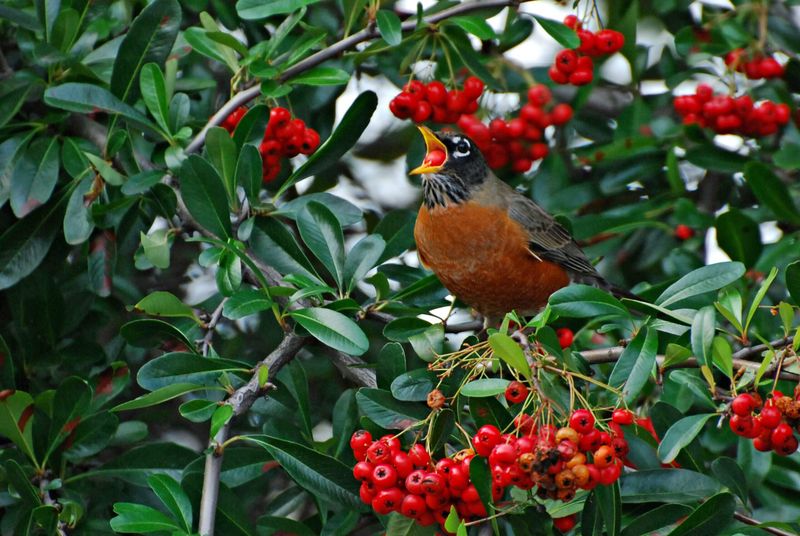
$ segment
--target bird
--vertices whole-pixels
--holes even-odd
[[[573,282],[592,285],[622,297],[635,297],[631,293],[615,286],[600,275],[568,231],[539,205],[498,178],[491,170],[474,142],[464,134],[446,131],[435,132],[424,126],[419,126],[426,146],[426,154],[422,164],[408,173],[422,176],[423,198],[415,225],[414,235],[421,264],[431,270],[451,293],[489,319],[500,319],[511,310],[523,315],[535,314],[545,306],[551,294]]]

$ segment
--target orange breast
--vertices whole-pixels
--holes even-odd
[[[528,250],[528,238],[523,228],[509,217],[506,210],[499,207],[482,206],[473,202],[428,210],[424,204],[420,209],[415,228],[415,237],[421,262],[435,273],[449,291],[486,316],[496,317],[513,310],[520,312],[531,312],[543,307],[552,292],[569,284],[569,277],[563,269],[553,263],[537,260]]]

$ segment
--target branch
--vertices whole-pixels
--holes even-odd
[[[733,367],[738,370],[744,369],[759,370],[761,363],[747,360],[744,358],[755,356],[768,349],[767,345],[762,344],[750,347],[746,347],[734,353],[732,357]],[[590,364],[596,364],[616,362],[624,351],[624,347],[619,346],[602,349],[592,350],[579,352]],[[681,363],[673,365],[669,368],[699,368],[700,366],[696,358],[692,357]],[[780,348],[792,345],[793,337],[775,339],[768,344],[773,348]],[[778,377],[785,380],[800,380],[800,375],[782,370]],[[776,372],[775,368],[769,367],[764,375],[773,378]],[[657,363],[662,366],[665,359],[664,355],[657,355]]]
[[[793,536],[797,533],[792,533],[773,527],[766,526],[762,526],[762,522],[747,516],[738,512],[734,512],[734,518],[739,521],[743,523],[748,525],[755,526],[768,533],[778,536]]]
[[[287,69],[278,76],[277,82],[282,83],[327,61],[338,56],[362,42],[377,38],[381,35],[373,23],[366,28],[343,39],[315,53]],[[197,151],[203,145],[208,129],[218,125],[237,108],[256,98],[261,92],[260,83],[236,94],[218,110],[192,140],[185,150],[187,154]],[[515,6],[523,2],[532,0],[483,0],[479,1],[462,3],[423,18],[422,25],[431,25],[451,17],[462,15],[474,11]],[[417,20],[409,20],[401,24],[401,32],[410,32],[417,28]]]

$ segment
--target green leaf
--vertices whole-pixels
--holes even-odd
[[[180,531],[180,526],[171,518],[167,516],[160,511],[148,506],[139,504],[122,502],[118,502],[114,504],[113,510],[118,515],[110,520],[110,526],[115,532],[128,533],[146,533],[166,531]]]
[[[61,0],[37,0],[35,3],[36,11],[39,21],[44,32],[46,42],[51,42],[54,27],[60,11],[61,5]]]
[[[273,218],[257,218],[250,238],[250,242],[256,257],[276,269],[283,274],[294,274],[303,276],[315,282],[322,283],[322,280],[292,234],[285,225]]]
[[[145,363],[138,371],[137,380],[140,386],[151,391],[173,384],[182,383],[191,383],[203,385],[215,385],[223,373],[230,372],[246,375],[249,370],[248,365],[240,362],[225,359],[209,358],[193,353],[177,352],[164,354]]]
[[[220,238],[227,238],[231,236],[231,226],[226,191],[221,178],[209,162],[197,155],[191,155],[181,168],[181,191],[186,207],[199,224],[203,226]]]
[[[398,430],[402,430],[415,423],[424,419],[428,412],[426,407],[418,403],[397,401],[390,392],[380,389],[360,388],[356,394],[356,400],[361,413],[383,428]]]
[[[390,46],[397,46],[402,40],[401,22],[398,16],[394,12],[387,9],[382,9],[377,12],[376,19],[378,29],[381,36]]]
[[[444,352],[444,328],[442,324],[433,324],[420,333],[412,334],[408,340],[415,352],[423,361],[432,362],[440,355]]]
[[[158,65],[163,64],[171,50],[180,29],[181,17],[181,8],[178,0],[156,0],[144,8],[133,21],[120,46],[114,62],[110,85],[111,92],[123,101],[130,102],[135,99],[136,82],[141,68],[146,64],[152,62]]]
[[[221,294],[226,297],[230,296],[240,287],[242,280],[242,270],[240,257],[233,250],[227,249],[222,252],[219,258],[218,267],[215,278],[216,278],[217,286]]]
[[[60,229],[66,202],[68,198],[65,194],[58,199],[37,209],[26,219],[17,221],[6,230],[0,237],[0,290],[9,288],[28,275],[37,268],[48,252],[53,241]]]
[[[343,278],[346,283],[347,292],[351,292],[358,282],[362,280],[367,274],[379,261],[385,249],[386,243],[380,235],[373,234],[365,237],[358,242],[350,251],[345,260]]]
[[[747,182],[757,199],[774,213],[778,219],[796,225],[800,224],[800,213],[785,183],[772,172],[768,166],[759,162],[750,162],[745,166],[744,175]]]
[[[706,422],[711,418],[716,416],[716,414],[701,414],[684,417],[673,424],[664,435],[657,451],[660,460],[664,463],[670,463],[674,461],[681,449],[691,443],[702,430]]]
[[[575,32],[571,29],[567,27],[561,22],[548,19],[534,15],[534,18],[547,33],[561,45],[566,48],[573,49],[580,46],[580,40]]]
[[[715,336],[712,345],[712,355],[714,365],[729,378],[733,381],[733,373],[732,350],[729,342],[724,338],[720,336]]]
[[[403,346],[395,342],[388,342],[381,350],[376,361],[377,362],[376,369],[377,383],[380,388],[389,389],[395,378],[406,372],[406,358]]]
[[[140,231],[140,240],[145,257],[155,268],[165,269],[169,267],[170,263],[171,246],[173,241],[173,234],[166,228],[153,230],[148,236]]]
[[[71,480],[75,480],[92,477],[119,478],[136,485],[143,486],[147,485],[147,478],[153,474],[167,474],[175,478],[181,478],[182,471],[189,463],[198,458],[199,454],[189,449],[170,442],[163,442],[159,443],[151,443],[134,447],[120,454],[99,468],[75,475]]]
[[[478,492],[478,494],[488,514],[492,516],[494,509],[492,495],[492,476],[489,468],[487,459],[480,456],[476,456],[470,461],[469,472],[470,479]]]
[[[287,473],[302,487],[330,504],[360,510],[364,507],[359,498],[358,483],[352,476],[351,470],[341,462],[331,457],[304,446],[280,438],[269,436],[251,436],[260,439],[259,443],[267,450]]]
[[[701,267],[684,276],[664,290],[655,301],[656,304],[665,307],[691,297],[717,290],[735,281],[744,275],[745,271],[744,265],[738,262],[723,262]]]
[[[501,429],[509,425],[512,421],[512,417],[508,410],[495,398],[492,397],[488,398],[472,398],[469,402],[469,410],[472,417],[478,427],[488,424],[494,425]]]
[[[122,411],[140,409],[157,405],[176,398],[190,392],[208,389],[208,387],[191,383],[173,383],[162,387],[133,399],[120,404],[112,408],[111,411]]]
[[[394,210],[384,215],[374,229],[374,233],[380,235],[384,238],[386,245],[379,262],[383,262],[391,258],[401,254],[414,246],[413,230],[416,222],[416,213],[409,210]]]
[[[796,305],[800,305],[800,261],[796,261],[787,265],[785,273],[786,286],[791,297],[794,301]]]
[[[72,376],[65,379],[55,391],[54,398],[57,402],[54,406],[47,440],[48,446],[44,458],[45,462],[55,449],[61,444],[77,425],[83,417],[91,402],[93,391],[86,381],[76,376]]]
[[[621,506],[620,491],[618,482],[614,482],[611,486],[601,485],[594,488],[594,492],[596,499],[598,508],[602,517],[609,536],[617,536],[620,534],[621,522]]]
[[[448,19],[448,22],[453,23],[459,26],[465,31],[477,37],[482,40],[491,40],[496,38],[497,36],[491,26],[487,23],[485,19],[478,16],[461,16]]]
[[[363,217],[362,210],[350,202],[342,198],[327,192],[315,192],[303,195],[280,205],[279,210],[272,214],[288,217],[296,220],[304,208],[311,202],[317,202],[326,206],[336,217],[342,227],[350,226],[361,221]]]
[[[530,366],[524,353],[518,344],[508,335],[501,333],[495,333],[489,336],[488,342],[495,355],[501,359],[512,369],[517,371],[530,380],[532,374]]]
[[[711,304],[700,309],[696,314],[693,320],[691,331],[691,347],[694,354],[700,364],[711,367],[712,363],[712,345],[715,332],[715,309]]]
[[[193,348],[193,344],[182,331],[171,324],[161,320],[148,318],[134,320],[123,325],[120,330],[120,334],[127,343],[132,346],[144,348],[153,348],[163,343],[165,339],[172,339],[182,344],[189,349]]]
[[[166,317],[182,317],[189,318],[200,324],[200,321],[191,307],[185,304],[178,298],[169,292],[163,291],[156,291],[147,296],[134,305],[134,309],[150,315]]]
[[[720,247],[732,260],[741,262],[747,267],[752,267],[757,262],[763,248],[758,224],[738,209],[731,207],[728,211],[718,216],[715,225],[717,233],[717,240]]]
[[[20,430],[18,423],[21,416],[26,409],[33,406],[33,398],[27,393],[23,391],[17,391],[0,401],[0,435],[14,443],[30,460],[35,462],[36,456],[33,451],[32,426],[29,424],[24,427],[24,430]]]
[[[194,399],[186,402],[182,403],[178,410],[181,416],[192,422],[204,422],[210,419],[219,405],[219,403],[210,400]]]
[[[417,317],[402,317],[393,320],[387,323],[383,330],[383,335],[389,340],[397,342],[408,342],[412,336],[423,333],[433,325],[429,322]]]
[[[258,104],[250,108],[241,119],[234,130],[233,139],[237,146],[241,149],[247,144],[252,144],[256,146],[262,141],[265,129],[269,121],[270,111],[268,107],[262,104]]]
[[[510,381],[499,378],[482,378],[468,382],[462,388],[459,394],[469,397],[492,397],[504,393]]]
[[[257,204],[262,182],[262,160],[257,148],[255,146],[247,144],[242,148],[237,161],[235,173],[235,183],[243,188],[251,204]]]
[[[658,346],[658,335],[655,329],[644,327],[639,332],[624,350],[612,371],[609,380],[609,385],[618,386],[624,384],[622,390],[624,399],[628,403],[634,401],[646,384],[651,374],[656,361],[656,357]]]
[[[22,502],[28,506],[37,506],[43,504],[38,492],[31,486],[31,478],[22,467],[16,460],[11,459],[6,461],[4,465],[5,471],[4,480],[8,482],[19,497]]]
[[[209,435],[211,438],[215,437],[222,427],[229,421],[233,414],[233,407],[228,404],[222,404],[215,409],[211,417],[211,423]]]
[[[67,205],[64,217],[64,223],[63,227],[65,240],[68,244],[73,245],[81,244],[89,238],[94,229],[94,225],[89,208],[85,206],[84,195],[90,191],[94,181],[94,177],[90,176],[86,176],[71,193]]]
[[[261,516],[258,520],[258,524],[259,534],[290,534],[296,536],[317,536],[317,533],[304,524],[289,517],[269,516]]]
[[[692,503],[710,496],[720,491],[721,487],[716,480],[706,475],[685,469],[669,468],[665,469],[644,470],[625,474],[620,478],[621,498],[623,503],[641,503],[664,502]]]
[[[107,90],[100,86],[86,83],[74,83],[70,82],[53,87],[49,87],[44,94],[44,102],[50,106],[73,112],[85,114],[97,111],[112,114],[119,114],[132,124],[152,132],[159,133],[158,127],[147,119],[142,113],[123,102]]]
[[[269,295],[262,290],[248,288],[241,289],[230,296],[223,306],[223,316],[232,320],[236,320],[271,308],[273,303]]]
[[[346,84],[350,79],[350,74],[342,69],[333,67],[322,66],[318,66],[301,73],[287,81],[292,84],[298,84],[314,86],[320,86],[341,85]]]
[[[305,6],[313,4],[320,0],[272,0],[265,2],[262,0],[238,0],[236,4],[236,11],[241,18],[247,20],[263,19],[275,15],[279,15],[291,13]]]
[[[733,520],[733,516],[736,506],[735,497],[730,493],[724,492],[713,496],[702,504],[666,536],[681,536],[685,535],[698,536],[712,536],[718,534]]]
[[[369,349],[369,342],[366,336],[359,326],[353,320],[339,312],[324,308],[305,308],[290,313],[293,318],[313,336],[321,342],[336,350],[353,355],[362,355]]]
[[[430,526],[424,527],[420,525],[412,518],[408,518],[397,512],[393,512],[389,515],[386,529],[385,536],[434,536],[437,532],[435,526]]]
[[[621,533],[621,536],[638,536],[650,533],[656,530],[675,523],[681,518],[689,515],[693,510],[691,507],[679,504],[662,504],[640,515],[632,520]]]
[[[22,218],[28,215],[31,211],[49,200],[55,187],[59,173],[59,158],[60,148],[57,137],[41,137],[32,142],[17,161],[11,177],[10,196],[10,204],[15,216]]]
[[[428,394],[438,385],[438,378],[434,373],[423,368],[403,373],[394,378],[390,386],[390,390],[394,398],[403,401],[425,401]]]
[[[711,470],[714,476],[724,485],[741,499],[744,505],[748,503],[748,499],[747,478],[739,465],[731,458],[722,456],[716,459],[711,463]]]
[[[310,202],[299,214],[297,220],[298,228],[303,241],[326,268],[333,277],[339,289],[343,289],[345,276],[344,269],[345,258],[343,233],[338,221],[332,212],[323,204],[316,202]]]
[[[217,171],[222,180],[228,195],[228,199],[236,199],[236,168],[239,152],[235,143],[228,132],[224,128],[218,127],[212,127],[207,133],[205,146],[207,155],[211,163]]]
[[[142,67],[140,78],[140,88],[143,99],[148,110],[165,133],[170,133],[169,122],[169,105],[166,84],[163,73],[156,63],[148,63]]]
[[[371,91],[365,91],[358,96],[343,117],[329,138],[308,158],[306,162],[294,171],[275,196],[277,198],[296,182],[301,179],[317,174],[325,170],[331,165],[339,161],[344,154],[356,143],[367,126],[377,106],[377,95]]]
[[[583,318],[607,315],[629,316],[629,313],[619,300],[599,289],[588,285],[574,284],[563,288],[552,294],[549,301],[550,306],[553,311],[561,316],[576,318]]]
[[[769,273],[762,283],[751,304],[745,320],[744,329],[745,335],[749,330],[750,325],[770,286],[771,286],[778,274],[778,267],[772,267]]]
[[[106,448],[116,432],[119,424],[117,417],[106,410],[81,420],[70,436],[70,444],[65,449],[63,454],[66,459],[74,461],[92,456]]]
[[[740,172],[745,169],[748,162],[748,158],[742,155],[723,149],[711,144],[706,143],[687,149],[685,157],[690,163],[705,169],[727,173],[735,173]]]
[[[191,532],[192,528],[192,506],[190,501],[186,494],[181,488],[180,484],[176,480],[165,474],[156,474],[150,476],[147,481],[149,486],[167,508],[174,518],[182,522],[183,528],[186,532]]]

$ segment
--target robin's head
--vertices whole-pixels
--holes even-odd
[[[471,189],[483,183],[487,178],[489,169],[481,153],[475,144],[464,134],[449,132],[434,132],[423,126],[419,126],[426,144],[426,155],[421,166],[410,171],[410,174],[422,174],[425,202],[430,209],[435,205],[444,205],[448,203],[460,203],[469,200]]]

